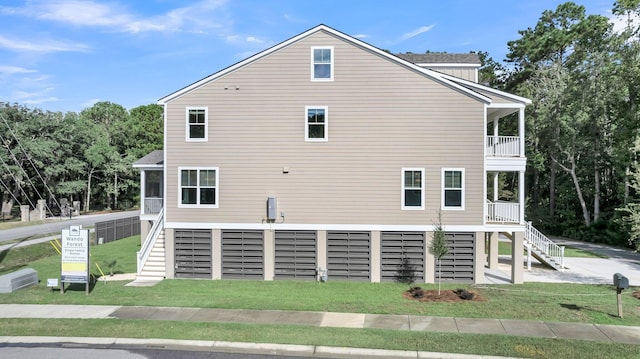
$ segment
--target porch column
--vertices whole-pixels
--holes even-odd
[[[520,157],[524,157],[525,155],[525,110],[524,106],[519,109],[519,125],[520,153]]]
[[[496,269],[498,266],[499,260],[498,262],[499,254],[499,232],[491,232],[487,234],[489,238],[488,259],[488,267],[491,269]]]
[[[494,203],[498,201],[499,197],[498,193],[499,191],[499,172],[494,172],[493,175],[493,201]]]
[[[140,242],[141,246],[143,245],[152,227],[154,221],[140,220]]]
[[[145,186],[146,182],[146,171],[143,169],[141,169],[140,174],[140,180],[141,178],[140,185],[140,202],[141,200],[140,207],[140,214],[144,214],[145,205],[144,205],[146,194],[146,190]]]
[[[381,231],[371,231],[371,242],[370,246],[371,250],[371,282],[377,283],[381,281]]]
[[[511,279],[513,284],[523,284],[523,265],[524,257],[523,253],[524,249],[524,232],[513,232],[512,234],[513,238],[512,243],[512,268]]]
[[[525,221],[525,184],[525,171],[519,171],[518,189],[519,201],[519,223],[524,225]]]
[[[499,134],[499,118],[496,117],[493,122],[493,136],[498,136]]]

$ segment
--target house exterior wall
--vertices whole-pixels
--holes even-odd
[[[166,105],[166,221],[169,225],[228,224],[263,224],[267,196],[277,196],[278,214],[284,211],[286,224],[315,225],[432,225],[437,218],[436,212],[441,205],[442,168],[463,168],[465,172],[465,210],[443,210],[442,215],[445,225],[482,225],[484,213],[484,104],[458,91],[325,32],[318,32],[170,101]],[[179,167],[217,167],[219,171],[219,208],[179,208]],[[401,168],[425,168],[425,210],[401,210]],[[334,46],[334,82],[310,82],[311,46]],[[328,142],[305,142],[305,106],[326,106],[328,110]],[[185,137],[185,108],[189,106],[206,106],[208,110],[208,142],[186,142]],[[288,167],[289,173],[283,173],[283,167]]]
[[[430,65],[425,67],[427,68],[466,80],[474,82],[478,82],[478,72],[476,67],[460,66],[442,66]]]

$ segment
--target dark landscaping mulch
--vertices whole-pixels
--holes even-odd
[[[439,295],[437,289],[433,290],[424,290],[419,287],[413,287],[403,293],[403,297],[410,300],[414,300],[422,302],[450,302],[473,301],[486,301],[486,298],[475,292],[464,289],[446,290],[441,290]]]
[[[636,291],[631,295],[637,299],[640,299],[640,291]]]

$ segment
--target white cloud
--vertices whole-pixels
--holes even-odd
[[[230,43],[237,44],[249,43],[254,44],[267,44],[268,42],[266,41],[253,36],[231,35],[227,35],[226,37],[225,35],[225,40]]]
[[[10,75],[15,74],[20,74],[31,73],[38,72],[35,70],[29,69],[21,67],[8,65],[0,65],[0,74]]]
[[[81,107],[84,108],[92,107],[94,105],[98,102],[102,101],[101,100],[97,98],[92,98],[94,99],[90,99],[81,104]]]
[[[609,21],[613,26],[613,31],[616,33],[621,33],[627,28],[629,20],[632,26],[638,27],[640,24],[640,17],[635,13],[632,14],[630,18],[628,18],[625,16],[613,15],[610,10],[607,15]]]
[[[363,34],[358,34],[354,35],[355,38],[362,39],[367,38],[370,36]]]
[[[435,28],[435,24],[427,26],[423,26],[419,28],[406,33],[401,36],[401,41],[407,40],[414,37],[426,32],[430,31],[434,26]]]
[[[46,88],[30,91],[22,90],[17,90],[12,92],[10,96],[11,100],[17,102],[28,104],[41,104],[41,103],[58,101],[59,99],[56,97],[48,94],[54,90],[51,86]]]
[[[217,14],[228,0],[203,0],[188,6],[172,10],[164,14],[150,17],[143,17],[135,14],[119,3],[101,3],[94,1],[72,0],[36,0],[28,2],[25,7],[0,7],[0,13],[8,15],[20,15],[33,18],[69,24],[84,27],[102,27],[114,32],[140,33],[145,32],[172,32],[181,31],[198,33],[210,28],[219,28],[223,25],[216,22]]]
[[[0,35],[0,48],[4,48],[15,51],[24,52],[38,52],[42,53],[61,52],[85,52],[89,50],[88,46],[81,44],[64,42],[53,40],[48,40],[37,42],[33,42],[17,39],[13,39]]]

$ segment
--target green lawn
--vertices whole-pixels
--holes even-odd
[[[35,303],[161,306],[292,310],[489,318],[591,323],[640,326],[640,301],[630,296],[637,288],[623,291],[624,319],[617,318],[616,290],[608,285],[529,283],[521,285],[461,285],[443,284],[443,288],[464,288],[473,290],[485,297],[485,301],[450,303],[423,303],[406,300],[401,296],[408,286],[396,283],[359,283],[332,281],[321,283],[297,281],[191,280],[165,280],[152,287],[127,287],[125,282],[98,282],[93,284],[90,295],[85,295],[84,285],[73,286],[63,294],[46,288],[46,278],[58,278],[60,273],[60,257],[48,243],[0,252],[0,272],[15,270],[27,263],[38,272],[41,283],[37,286],[7,294],[0,294],[0,303]],[[317,328],[274,325],[270,326],[206,323],[154,322],[123,320],[22,320],[3,320],[0,324],[0,335],[43,335],[149,337],[289,343],[474,353],[542,358],[603,357],[632,357],[640,355],[640,346],[501,336],[403,332],[361,329]],[[106,264],[115,260],[115,272],[135,272],[135,257],[141,240],[137,236],[115,242],[91,247],[92,273],[99,277],[96,262],[107,272]],[[421,285],[425,290],[438,285]]]

